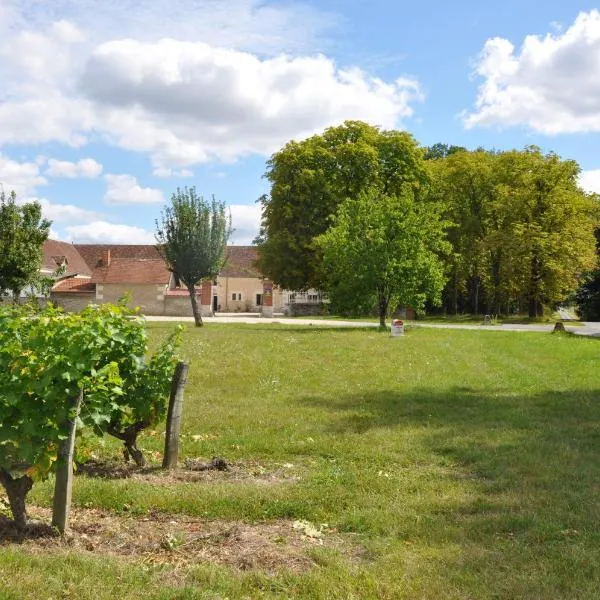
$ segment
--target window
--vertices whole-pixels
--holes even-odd
[[[240,293],[234,293],[236,292],[232,293],[232,301],[241,301],[242,299],[242,294]]]
[[[260,293],[256,293],[256,306],[262,306],[262,294]]]

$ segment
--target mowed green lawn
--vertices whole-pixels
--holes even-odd
[[[324,546],[311,553],[316,565],[305,572],[268,574],[207,563],[183,567],[153,566],[136,557],[128,559],[62,550],[32,550],[5,543],[0,548],[0,598],[154,599],[191,598],[297,598],[556,599],[599,598],[600,590],[600,340],[553,334],[416,329],[396,340],[373,330],[261,325],[210,325],[185,332],[183,354],[192,366],[185,399],[183,457],[223,456],[227,461],[257,465],[266,472],[289,472],[297,480],[258,486],[252,479],[157,483],[76,477],[74,504],[143,516],[151,509],[209,519],[255,522],[304,519],[337,531],[358,551],[352,555]],[[36,485],[30,497],[32,504],[49,505],[52,481]],[[162,436],[145,436],[141,444],[148,450],[161,450]],[[150,324],[154,341],[167,334],[172,324]],[[116,455],[117,447],[110,443],[97,452]]]

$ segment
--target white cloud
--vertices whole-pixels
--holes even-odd
[[[121,148],[149,154],[157,177],[188,177],[192,165],[215,160],[230,162],[249,154],[268,155],[290,139],[302,138],[348,119],[361,119],[389,127],[398,127],[401,119],[412,116],[414,104],[423,98],[417,82],[406,77],[386,82],[354,67],[340,67],[318,51],[321,33],[331,28],[332,18],[301,3],[270,4],[260,0],[180,0],[148,2],[140,0],[58,0],[49,4],[33,0],[8,0],[8,7],[0,15],[0,75],[8,83],[0,109],[0,145],[57,142],[76,147],[101,140]],[[165,38],[177,31],[178,40]],[[131,19],[122,19],[123,14],[136,15]]]
[[[194,174],[192,170],[186,169],[174,169],[162,167],[156,167],[153,171],[154,176],[167,178],[172,177],[192,177]]]
[[[253,239],[257,236],[259,230],[261,217],[261,206],[257,204],[251,205],[234,205],[229,206],[232,219],[232,226],[234,231],[229,242],[238,245],[247,245],[251,244]]]
[[[88,141],[88,133],[93,130],[96,123],[93,107],[90,103],[74,98],[70,98],[55,89],[43,93],[41,88],[29,94],[0,103],[0,144],[35,144],[56,141],[75,147],[80,147]]]
[[[389,127],[397,126],[399,119],[413,115],[412,103],[422,98],[418,82],[404,77],[388,83],[356,68],[340,69],[326,56],[260,58],[249,53],[213,47],[201,42],[183,42],[164,38],[156,43],[143,43],[133,40],[120,40],[105,43],[96,48],[86,66],[80,81],[80,89],[96,106],[108,134],[119,146],[151,153],[158,169],[174,166],[182,167],[216,158],[227,161],[248,153],[269,154],[291,138],[303,137],[348,119],[361,119]]]
[[[479,89],[475,110],[469,114],[463,115],[466,127],[483,126],[504,126],[525,125],[536,131],[548,134],[600,131],[600,11],[581,12],[573,24],[562,33],[548,34],[544,37],[532,35],[526,37],[519,51],[507,39],[495,38],[487,41],[476,65],[476,73],[485,80]]]
[[[107,183],[107,190],[104,198],[106,202],[113,204],[136,204],[157,203],[164,202],[164,196],[161,190],[141,187],[134,176],[122,174],[122,175],[108,174],[104,176]]]
[[[313,52],[323,45],[322,34],[338,27],[343,18],[298,2],[273,3],[262,0],[102,0],[53,0],[47,3],[36,0],[4,0],[0,6],[0,26],[15,31],[31,28],[36,30],[48,29],[54,21],[68,19],[89,33],[94,40],[132,37],[150,42],[172,35],[175,30],[180,40],[203,40],[211,44],[244,49],[265,54],[303,50]],[[124,14],[132,18],[123,18]]]
[[[39,165],[35,162],[19,162],[0,154],[0,183],[7,194],[14,190],[19,199],[34,193],[36,186],[45,184],[47,181],[40,173]]]
[[[583,171],[582,172],[579,178],[579,184],[581,188],[587,192],[593,193],[600,194],[600,169],[591,170]]]
[[[65,229],[67,238],[76,243],[116,243],[139,244],[150,244],[155,243],[154,234],[139,227],[118,224],[114,224],[103,221],[95,221],[86,225],[67,226]]]
[[[99,218],[99,212],[91,211],[69,204],[59,204],[53,203],[43,198],[41,199],[35,198],[27,198],[27,201],[36,201],[40,203],[44,217],[56,222],[72,223],[81,222],[87,223]]]
[[[75,162],[63,161],[52,159],[48,159],[48,167],[45,173],[47,176],[54,177],[77,178],[94,178],[99,176],[103,170],[103,166],[92,158],[85,158]]]

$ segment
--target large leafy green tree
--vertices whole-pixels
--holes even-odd
[[[42,217],[40,203],[32,202],[19,205],[16,201],[16,195],[14,191],[7,195],[3,190],[0,194],[0,295],[11,294],[14,300],[18,301],[23,289],[36,284],[40,277],[39,273],[42,262],[42,247],[49,234],[51,222]]]
[[[456,313],[464,311],[479,313],[483,293],[484,261],[483,244],[488,226],[488,211],[493,201],[495,192],[493,175],[494,163],[494,155],[485,151],[468,152],[463,150],[440,156],[433,160],[428,161],[427,165],[431,176],[431,193],[445,208],[445,216],[451,224],[447,232],[448,240],[452,246],[452,251],[446,258],[448,270],[448,280],[442,297],[446,311]]]
[[[314,242],[315,238],[327,230],[340,204],[349,198],[356,198],[367,190],[376,189],[385,194],[399,194],[407,183],[418,196],[428,181],[423,158],[423,152],[409,133],[398,131],[386,131],[359,121],[347,121],[343,125],[327,129],[323,134],[313,136],[301,142],[291,141],[268,161],[265,175],[271,184],[271,192],[260,199],[263,211],[261,231],[257,240],[260,247],[260,265],[263,273],[285,288],[298,290],[322,286],[324,276],[320,251]]]
[[[544,154],[535,146],[521,151],[502,152],[497,155],[497,194],[491,213],[495,222],[493,234],[488,235],[488,255],[498,257],[498,264],[487,270],[494,276],[497,269],[500,274],[499,281],[492,281],[488,288],[493,291],[495,304],[500,307],[500,300],[516,303],[532,317],[542,316],[544,306],[552,307],[567,298],[577,287],[582,273],[591,270],[596,263],[594,230],[596,226],[595,206],[591,198],[578,188],[579,167],[575,161],[562,159],[554,153]]]
[[[434,160],[447,157],[458,152],[462,152],[467,151],[465,147],[441,143],[437,143],[430,146],[425,149],[425,160]]]
[[[401,304],[421,310],[429,299],[434,305],[440,302],[444,281],[444,266],[439,256],[450,249],[444,238],[444,225],[438,214],[435,204],[416,202],[414,192],[408,184],[397,194],[389,196],[376,188],[362,192],[355,198],[347,200],[341,204],[330,228],[316,239],[316,243],[322,250],[326,279],[325,288],[336,308],[362,313],[377,306],[381,326],[385,326],[385,321],[390,310]]]
[[[445,215],[452,223],[448,235],[453,248],[448,260],[449,281],[444,291],[445,308],[453,313],[459,311],[505,313],[517,310],[528,312],[531,317],[541,316],[544,306],[552,306],[568,297],[577,287],[580,275],[595,265],[593,230],[596,224],[595,208],[592,198],[579,189],[577,183],[579,168],[575,161],[563,160],[553,153],[543,154],[536,146],[520,151],[496,152],[459,152],[427,163],[431,174],[431,193],[445,205]]]
[[[227,241],[231,233],[231,218],[226,212],[226,207],[224,203],[217,202],[214,198],[209,202],[197,194],[195,187],[177,190],[172,196],[171,205],[165,208],[157,225],[156,239],[158,243],[157,247],[177,279],[184,283],[189,292],[196,326],[204,325],[197,302],[195,286],[203,280],[216,278],[224,262]]]

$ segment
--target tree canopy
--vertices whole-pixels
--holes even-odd
[[[17,204],[15,191],[11,192],[8,197],[3,190],[0,194],[0,295],[12,294],[13,298],[17,301],[23,289],[38,282],[42,263],[42,247],[49,234],[51,222],[43,218],[40,204],[36,202],[30,202],[21,205]]]
[[[311,287],[341,291],[324,253],[334,240],[326,235],[333,226],[341,227],[337,215],[346,201],[376,202],[375,198],[412,196],[415,208],[443,206],[442,218],[449,223],[446,236],[452,251],[443,255],[447,279],[442,296],[443,311],[504,314],[527,311],[533,318],[572,295],[583,275],[596,267],[594,230],[598,222],[597,199],[578,188],[579,165],[550,152],[546,154],[536,147],[507,151],[468,150],[464,147],[439,143],[422,149],[407,132],[386,131],[358,121],[349,121],[300,142],[291,141],[267,162],[266,177],[271,184],[270,194],[260,198],[263,210],[259,243],[261,271],[284,288],[302,290]]]
[[[344,311],[369,312],[375,304],[378,308],[381,326],[385,326],[385,320],[390,310],[401,304],[419,310],[423,308],[427,300],[435,304],[439,304],[445,279],[444,266],[438,255],[448,251],[449,245],[444,238],[443,224],[433,204],[415,202],[415,193],[408,184],[396,195],[387,195],[377,189],[367,190],[341,204],[328,230],[316,239],[317,246],[322,249],[324,270],[326,277],[325,287],[334,306]]]
[[[595,265],[594,229],[596,225],[596,208],[593,199],[578,188],[579,167],[574,161],[564,160],[554,153],[544,154],[535,146],[521,151],[491,152],[480,150],[472,152],[457,152],[439,160],[427,161],[432,178],[431,194],[446,206],[445,216],[452,224],[447,236],[454,249],[448,260],[449,280],[444,292],[444,307],[451,312],[489,312],[499,314],[525,310],[532,317],[541,316],[545,305],[552,306],[566,299],[577,287],[580,276]]]
[[[271,184],[271,192],[260,199],[263,211],[261,231],[257,241],[260,247],[260,265],[263,273],[284,288],[298,290],[324,286],[320,252],[314,242],[315,238],[327,230],[340,204],[349,198],[356,198],[368,189],[376,189],[388,195],[399,194],[407,183],[417,195],[422,192],[427,180],[422,151],[409,133],[398,131],[386,131],[359,121],[347,121],[341,126],[328,128],[322,135],[316,135],[300,142],[291,141],[268,161],[265,176]]]
[[[217,202],[214,198],[209,202],[197,194],[195,187],[176,190],[172,195],[171,206],[165,207],[160,220],[156,221],[157,231],[156,235],[157,247],[177,279],[184,283],[189,292],[196,326],[202,326],[202,319],[197,302],[195,286],[205,279],[215,279],[224,263],[227,240],[231,233],[231,220],[224,203]]]

